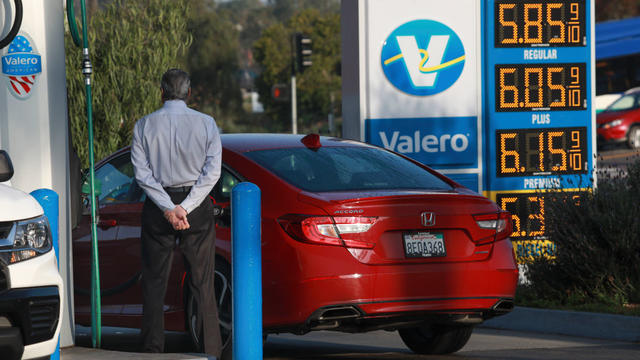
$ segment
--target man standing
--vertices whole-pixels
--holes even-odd
[[[221,169],[221,143],[218,129],[213,118],[188,108],[185,102],[191,91],[189,75],[180,69],[170,69],[163,75],[161,84],[163,107],[139,120],[134,127],[131,154],[136,180],[147,196],[142,213],[141,249],[143,301],[143,321],[142,328],[143,350],[147,352],[164,352],[164,319],[163,306],[176,238],[186,263],[189,289],[197,301],[198,337],[205,352],[220,358],[222,349],[214,290],[215,232],[212,202],[206,198],[219,178]]]

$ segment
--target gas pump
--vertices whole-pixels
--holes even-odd
[[[20,0],[0,0],[0,108],[0,148],[10,152],[15,171],[11,183],[13,187],[27,193],[43,188],[52,189],[59,195],[59,242],[60,271],[64,284],[64,305],[60,336],[61,347],[73,345],[73,292],[70,207],[69,194],[69,136],[67,115],[64,34],[64,16],[63,1],[31,0],[24,3]]]

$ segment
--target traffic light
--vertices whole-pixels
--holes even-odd
[[[311,38],[307,36],[297,32],[295,41],[296,47],[296,54],[297,68],[297,72],[302,72],[308,67],[312,66],[312,58],[311,60],[312,52],[312,42]]]
[[[289,87],[287,84],[274,84],[271,89],[271,95],[273,100],[280,102],[285,102],[289,101],[290,94]]]

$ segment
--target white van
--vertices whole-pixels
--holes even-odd
[[[55,351],[60,331],[63,299],[63,283],[58,271],[56,256],[53,250],[51,233],[48,221],[40,204],[31,196],[19,190],[12,188],[8,182],[13,175],[13,168],[9,156],[4,150],[0,150],[0,358],[5,359],[29,359],[47,356]]]

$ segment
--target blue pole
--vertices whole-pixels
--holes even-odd
[[[29,194],[36,199],[44,210],[44,214],[47,218],[49,222],[52,238],[52,244],[54,249],[58,264],[60,264],[59,257],[59,196],[55,191],[48,189],[37,189]],[[58,343],[54,352],[49,359],[53,360],[58,360],[61,358],[60,353],[60,341],[58,336]],[[64,289],[60,289],[61,293]],[[60,304],[61,308],[64,305]]]
[[[261,191],[254,183],[244,182],[235,186],[232,190],[231,203],[232,217],[232,268],[233,302],[232,320],[233,326],[233,360],[257,360],[263,358],[262,319],[262,291],[261,266]]]

